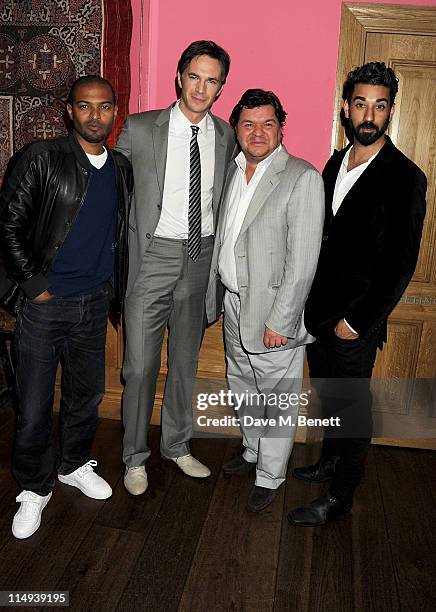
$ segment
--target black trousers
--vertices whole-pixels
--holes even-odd
[[[67,475],[91,459],[91,449],[97,426],[98,406],[104,394],[105,346],[107,320],[109,301],[109,290],[105,287],[90,294],[74,297],[52,297],[48,302],[36,303],[27,299],[17,321],[15,344],[17,357],[16,386],[18,404],[15,438],[12,461],[12,472],[23,490],[32,491],[42,496],[48,495],[53,486],[54,450],[52,436],[52,411],[57,365],[62,362],[60,417],[60,458],[59,473]]]
[[[345,503],[352,503],[354,492],[364,473],[364,464],[370,445],[372,434],[372,397],[370,387],[370,381],[375,360],[378,342],[377,338],[368,342],[360,338],[353,340],[341,340],[332,331],[306,347],[311,380],[319,396],[323,418],[330,418],[332,425],[324,428],[322,455],[327,458],[338,457],[334,476],[328,489],[332,495]]]

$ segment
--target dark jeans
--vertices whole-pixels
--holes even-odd
[[[320,398],[323,418],[339,417],[340,427],[325,427],[322,454],[325,458],[335,456],[339,457],[329,489],[331,494],[345,503],[352,503],[354,492],[364,473],[364,464],[370,445],[372,434],[372,397],[370,389],[370,381],[377,351],[377,339],[368,342],[360,338],[353,340],[341,340],[332,333],[307,346],[307,355],[311,379]]]
[[[41,304],[26,299],[22,312],[18,316],[15,337],[15,345],[17,356],[16,378],[17,402],[17,421],[12,463],[12,471],[23,490],[29,490],[41,495],[48,495],[54,484],[53,475],[54,455],[52,435],[52,411],[56,371],[61,360],[62,366],[60,416],[60,460],[59,473],[64,474],[70,473],[88,461],[97,426],[98,406],[104,394],[105,345],[109,297],[108,289],[104,288],[87,295],[64,298],[55,297]]]

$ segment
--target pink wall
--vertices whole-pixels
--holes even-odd
[[[213,109],[216,114],[227,119],[233,106],[247,88],[256,87],[273,90],[279,97],[288,115],[285,131],[285,144],[291,152],[308,160],[321,170],[329,155],[341,9],[342,0],[271,0],[263,3],[250,0],[219,0],[214,3],[195,0],[131,0],[134,14],[134,31],[131,56],[132,78],[131,112],[168,106],[174,99],[174,77],[177,62],[181,52],[191,41],[202,38],[214,40],[228,51],[232,59],[230,74],[222,95]],[[436,5],[436,0],[414,0],[415,5]],[[396,4],[413,4],[408,0],[396,0]],[[370,3],[383,3],[383,0],[370,0]],[[149,53],[140,53],[148,45]]]

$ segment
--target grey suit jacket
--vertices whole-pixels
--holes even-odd
[[[251,353],[263,353],[275,350],[286,350],[314,341],[314,337],[310,335],[304,327],[303,310],[314,276],[320,249],[324,216],[324,191],[322,177],[308,162],[289,155],[284,146],[267,168],[253,195],[235,245],[238,287],[241,301],[240,332],[244,349]],[[228,171],[223,195],[222,209],[216,237],[206,302],[207,316],[210,324],[220,316],[223,293],[218,274],[218,260],[224,223],[234,175],[237,168],[233,161]],[[278,349],[267,349],[263,343],[265,325],[272,330],[288,337],[288,344]]]
[[[172,106],[162,110],[149,111],[128,116],[115,148],[126,156],[132,162],[134,178],[134,195],[129,222],[129,273],[127,291],[127,296],[134,285],[143,258],[150,244],[160,218],[165,178],[170,113]],[[215,128],[215,163],[213,197],[214,226],[216,226],[225,170],[233,154],[235,143],[233,131],[223,120],[211,115]]]

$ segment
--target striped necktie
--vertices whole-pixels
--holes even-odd
[[[190,142],[190,167],[189,190],[188,228],[188,255],[194,262],[200,253],[201,249],[201,172],[200,153],[197,138],[199,127],[191,125],[192,134]]]

